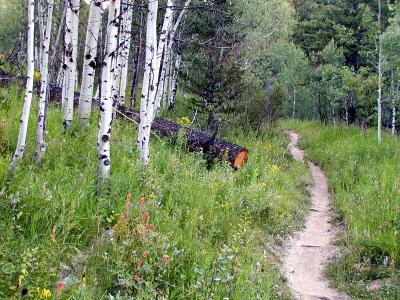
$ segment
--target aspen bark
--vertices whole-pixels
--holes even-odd
[[[177,92],[177,88],[178,76],[180,69],[180,68],[182,61],[182,57],[181,50],[180,48],[177,52],[175,63],[175,66],[173,72],[171,83],[171,87],[169,103],[169,109],[173,109],[175,105],[176,96]]]
[[[98,63],[97,52],[98,41],[103,11],[101,5],[102,0],[91,0],[89,16],[86,36],[83,68],[82,75],[82,79],[79,103],[78,112],[81,123],[85,125],[88,125],[91,112],[93,92],[95,74]]]
[[[37,127],[36,140],[36,150],[34,156],[35,161],[40,161],[44,154],[46,150],[46,146],[44,137],[45,135],[47,99],[48,94],[49,76],[48,67],[49,55],[50,41],[51,37],[52,21],[53,12],[54,0],[48,0],[46,27],[44,33],[44,37],[42,55],[41,80],[40,93],[40,97],[38,111]]]
[[[159,90],[161,90],[160,82],[161,82],[159,77],[160,73],[161,62],[166,49],[168,40],[169,32],[171,30],[173,18],[173,14],[174,0],[168,0],[162,28],[158,44],[155,61],[154,66],[155,89],[150,91],[150,96],[151,101],[155,103],[155,109],[154,107],[155,112],[153,118],[159,109],[160,105],[160,100],[157,96]]]
[[[28,5],[28,22],[27,45],[27,73],[26,88],[22,115],[20,121],[20,126],[17,144],[16,148],[10,167],[10,172],[15,172],[17,165],[18,161],[22,158],[25,150],[25,146],[28,124],[30,112],[33,93],[34,60],[34,22],[35,0],[29,0]]]
[[[130,47],[131,43],[131,36],[132,26],[133,12],[132,8],[128,5],[123,5],[124,15],[124,24],[122,27],[122,38],[123,44],[121,45],[122,49],[121,54],[121,76],[119,90],[119,105],[123,106],[125,105],[125,101],[127,82],[128,76]]]
[[[111,164],[110,151],[110,143],[112,124],[112,107],[113,109],[112,96],[113,74],[115,71],[116,63],[116,53],[118,45],[117,37],[119,24],[120,0],[110,0],[107,27],[107,45],[103,65],[101,83],[102,85],[102,89],[100,97],[100,119],[98,139],[98,183],[100,188],[103,181],[109,177]]]
[[[190,4],[191,0],[187,0],[175,23],[170,25],[172,26],[169,29],[169,34],[166,48],[163,54],[163,67],[161,73],[159,86],[163,88],[158,89],[156,103],[157,101],[157,107],[160,107],[162,101],[167,101],[168,93],[172,90],[171,85],[172,87],[171,74],[172,67],[171,65],[172,51],[174,43],[175,35],[182,19],[187,11],[188,7]]]
[[[381,106],[382,98],[382,59],[383,61],[382,53],[383,43],[382,30],[381,25],[382,27],[381,16],[381,0],[378,0],[378,11],[379,9],[378,15],[379,31],[379,35],[378,66],[378,95],[377,99],[378,113],[378,143],[380,144],[382,140],[382,104]]]
[[[134,109],[136,102],[137,94],[139,79],[139,74],[141,65],[142,51],[142,41],[144,26],[144,17],[143,8],[142,8],[141,7],[140,18],[140,22],[138,34],[135,47],[136,51],[135,59],[134,64],[134,68],[133,81],[131,93],[131,100],[130,107]],[[141,6],[143,7],[145,3],[144,0],[141,1]]]
[[[73,119],[73,108],[75,87],[76,75],[78,44],[79,18],[80,0],[67,0],[67,6],[65,36],[65,51],[64,56],[65,62],[63,67],[64,69],[64,81],[63,83],[65,87],[64,113],[64,117],[63,124],[66,131],[70,126]]]
[[[152,123],[154,111],[154,101],[150,100],[149,93],[155,89],[155,60],[157,45],[156,35],[157,25],[157,20],[158,0],[148,0],[148,7],[147,24],[146,33],[146,48],[145,69],[142,86],[142,90],[140,110],[140,123],[138,133],[138,142],[137,142],[140,154],[140,159],[142,163],[147,163],[149,159],[149,146],[151,125]]]

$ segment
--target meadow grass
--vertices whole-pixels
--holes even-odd
[[[327,174],[334,201],[334,208],[337,213],[337,220],[345,225],[345,231],[340,237],[339,243],[343,246],[344,252],[341,258],[329,266],[328,273],[335,283],[356,298],[365,298],[400,299],[400,182],[399,178],[400,166],[400,139],[384,133],[382,144],[378,146],[376,130],[371,129],[362,134],[360,128],[341,125],[323,125],[318,122],[285,121],[281,126],[297,131],[301,136],[301,145],[307,152],[308,157],[320,164]],[[372,292],[367,291],[372,281],[380,279],[382,287],[378,291]]]
[[[67,134],[62,129],[62,114],[57,106],[50,104],[48,116],[47,152],[43,161],[37,165],[32,163],[36,122],[36,96],[32,106],[26,152],[14,178],[4,185],[0,198],[0,298],[18,299],[22,296],[34,299],[50,297],[58,299],[286,299],[291,297],[280,274],[278,259],[271,249],[280,238],[300,227],[310,199],[304,188],[310,181],[306,167],[292,159],[287,150],[286,136],[281,133],[256,138],[255,134],[233,130],[226,137],[250,149],[250,159],[243,169],[235,172],[224,162],[218,163],[208,171],[201,153],[187,153],[183,141],[174,145],[153,137],[151,145],[151,161],[147,167],[140,166],[135,145],[136,129],[131,123],[118,119],[113,123],[112,142],[112,174],[109,193],[100,197],[96,197],[97,157],[97,117],[95,112],[88,128],[80,128],[76,123]],[[0,89],[2,127],[0,134],[0,180],[3,181],[16,143],[23,92],[15,86]],[[59,279],[64,279],[62,288],[56,284]],[[104,237],[105,233],[113,233],[111,239]],[[125,201],[129,192],[133,200]]]

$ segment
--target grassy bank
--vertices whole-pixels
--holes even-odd
[[[301,223],[308,199],[303,187],[309,180],[305,166],[292,160],[286,149],[286,140],[283,134],[260,138],[239,132],[231,132],[229,138],[248,147],[251,153],[249,162],[242,170],[235,172],[223,162],[208,170],[201,154],[188,154],[179,144],[172,146],[153,137],[150,164],[145,169],[139,165],[134,141],[136,129],[129,123],[119,120],[114,123],[112,138],[112,177],[110,194],[99,198],[95,196],[97,161],[96,157],[97,115],[92,118],[90,128],[82,129],[75,125],[67,135],[62,130],[62,113],[50,104],[48,119],[47,150],[45,158],[40,165],[32,165],[35,129],[36,109],[32,110],[25,157],[14,178],[0,196],[0,298],[18,299],[23,295],[32,299],[44,298],[65,299],[107,299],[109,295],[138,299],[282,299],[290,297],[277,268],[276,258],[270,250],[277,237],[292,231]],[[15,86],[0,90],[2,121],[0,135],[0,179],[2,182],[16,143],[23,94]],[[106,228],[116,228],[110,240],[104,237]],[[133,198],[126,201],[129,192]]]
[[[327,174],[334,201],[334,207],[338,214],[338,222],[345,224],[346,231],[339,241],[346,249],[342,258],[330,266],[328,272],[335,283],[357,298],[365,298],[400,299],[400,182],[399,178],[400,166],[400,138],[384,135],[382,145],[377,144],[376,131],[371,130],[362,135],[359,128],[340,126],[324,126],[317,122],[306,122],[288,121],[283,123],[284,127],[293,129],[302,135],[301,146],[305,148],[310,159],[314,160],[323,167]]]

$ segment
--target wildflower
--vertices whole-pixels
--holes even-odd
[[[144,259],[145,258],[148,256],[148,253],[145,251],[143,251],[141,255]]]
[[[34,79],[40,80],[39,79],[41,78],[40,73],[39,71],[34,71]]]
[[[144,205],[145,201],[145,199],[143,196],[142,199],[141,197],[139,201],[140,203],[140,204]]]
[[[40,296],[44,298],[50,298],[52,295],[51,291],[47,289],[42,289],[41,291],[38,287],[37,291],[38,291]]]
[[[167,265],[169,262],[169,256],[165,254],[164,254],[162,258],[162,261],[164,265]]]
[[[145,224],[145,228],[148,230],[154,230],[155,226],[154,228],[154,224]]]
[[[149,217],[149,213],[146,211],[144,211],[143,214],[143,218],[144,222],[146,222],[147,224]]]
[[[132,196],[129,192],[127,195],[127,200],[129,200],[129,202],[132,198]]]
[[[143,260],[137,260],[136,262],[136,266],[137,268],[141,268],[143,262],[141,261]]]
[[[58,280],[56,284],[58,292],[59,291],[61,291],[63,289],[64,283],[62,280]]]
[[[275,163],[273,166],[272,164],[271,170],[273,170],[271,171],[275,173],[280,171],[279,165],[278,167]]]
[[[183,125],[189,125],[191,123],[189,118],[186,116],[179,118],[177,121],[178,124]]]
[[[135,281],[139,281],[140,277],[138,274],[135,274],[133,278]]]

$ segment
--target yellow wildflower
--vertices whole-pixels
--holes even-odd
[[[44,289],[46,288],[42,289],[38,288],[36,290],[40,297],[46,298],[50,298],[52,296],[52,292],[48,289]]]
[[[189,125],[191,123],[189,118],[186,116],[179,118],[177,121],[178,124],[183,125]]]
[[[41,295],[45,298],[50,298],[52,295],[51,291],[47,289],[43,289]]]
[[[278,165],[274,164],[274,166],[273,164],[271,168],[272,172],[274,172],[275,173],[280,171],[280,169]]]
[[[34,79],[40,80],[41,76],[40,77],[40,72],[38,71],[34,71]]]

